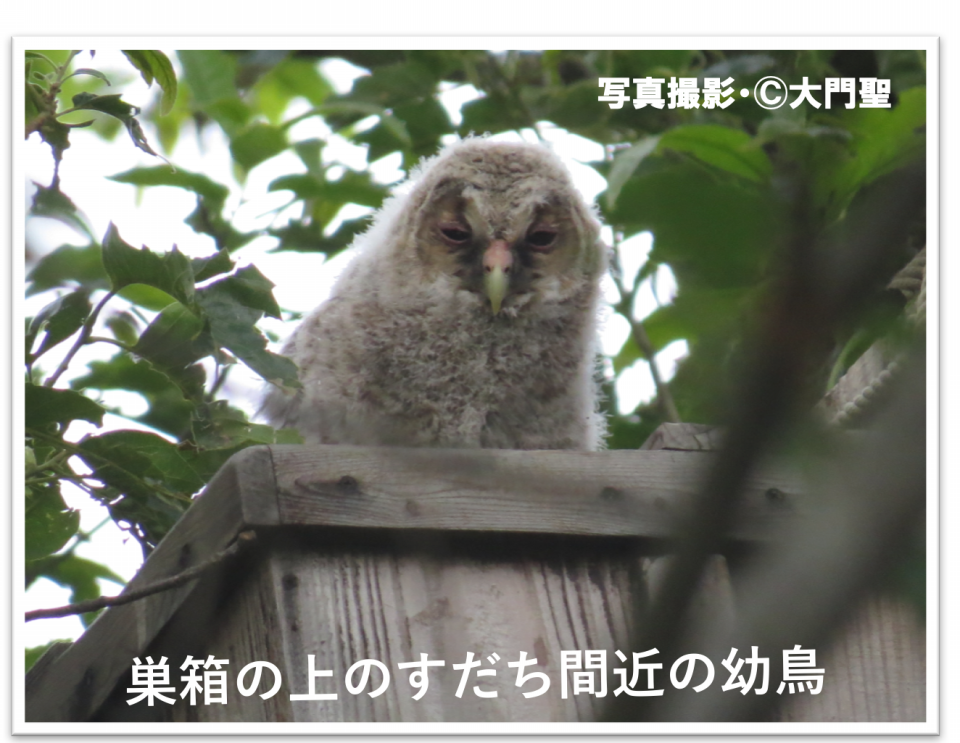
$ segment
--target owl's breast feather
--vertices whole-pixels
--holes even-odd
[[[494,316],[488,311],[451,313],[436,307],[425,311],[392,312],[364,328],[368,335],[364,359],[355,369],[351,396],[362,402],[367,414],[390,419],[387,429],[394,431],[399,426],[418,445],[523,448],[593,448],[585,420],[594,415],[596,387],[593,377],[593,324],[591,314],[576,313],[571,317],[552,319]]]

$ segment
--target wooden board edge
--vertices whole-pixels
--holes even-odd
[[[196,586],[197,579],[176,588],[105,610],[80,638],[47,664],[39,678],[35,676],[25,696],[25,722],[75,722],[89,719],[114,687],[121,674],[127,671]],[[240,452],[220,469],[191,507],[164,538],[124,590],[134,590],[174,575],[209,558],[229,545],[243,528],[242,510],[240,506],[238,473],[234,458],[244,461],[244,452]]]

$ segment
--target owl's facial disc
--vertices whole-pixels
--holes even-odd
[[[555,301],[576,270],[575,263],[581,251],[579,232],[571,213],[573,208],[564,195],[549,192],[531,201],[525,191],[486,189],[458,179],[437,185],[423,210],[415,243],[418,257],[431,273],[453,277],[461,288],[480,297],[490,317],[513,316],[522,308],[541,299]]]

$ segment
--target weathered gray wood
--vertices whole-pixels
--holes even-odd
[[[27,672],[25,680],[25,692],[28,696],[34,693],[46,682],[48,670],[52,667],[55,660],[73,644],[68,641],[60,641],[52,644]]]
[[[678,522],[694,507],[701,475],[712,455],[665,451],[608,451],[604,452],[481,450],[374,449],[343,446],[279,447],[273,447],[279,494],[280,523],[287,525],[329,525],[372,528],[466,530],[665,538],[674,534]],[[773,539],[780,527],[803,515],[813,516],[795,479],[783,471],[767,470],[750,479],[731,538],[751,540]]]
[[[281,525],[317,525],[517,532],[619,536],[669,536],[676,517],[688,508],[701,464],[677,452],[578,452],[439,451],[335,447],[258,447],[241,453],[225,466],[195,505],[156,550],[129,586],[133,589],[177,573],[223,549],[242,528]],[[50,663],[44,682],[27,700],[26,719],[33,721],[86,720],[99,708],[120,677],[129,671],[132,659],[146,654],[148,646],[195,588],[195,582],[104,613],[79,641]],[[753,482],[743,517],[733,536],[756,539],[768,537],[771,529],[803,509],[794,483],[784,476],[764,475]],[[788,510],[766,496],[771,487],[790,494],[795,507]],[[273,468],[283,474],[277,481]]]
[[[104,612],[87,630],[83,637],[54,659],[44,674],[43,683],[26,698],[25,720],[30,721],[57,722],[89,719],[113,688],[118,678],[130,669],[133,658],[140,655],[193,589],[196,580],[184,585]],[[264,447],[247,450],[232,458],[209,484],[203,495],[163,540],[125,590],[133,590],[175,574],[208,558],[225,547],[235,538],[243,523],[240,507],[241,495],[247,486],[236,474],[249,464],[263,463]],[[268,465],[266,475],[272,475]]]
[[[841,628],[832,644],[817,655],[817,665],[825,670],[824,688],[819,695],[801,694],[787,698],[775,718],[783,722],[917,722],[926,720],[926,645],[925,630],[914,610],[901,599],[880,595],[873,595],[864,600],[852,618]],[[732,587],[724,556],[713,555],[705,570],[701,584],[693,598],[691,626],[716,628],[717,622],[732,628],[736,612]],[[664,423],[645,442],[643,449],[711,450],[719,447],[722,429],[694,424]],[[848,372],[818,406],[821,410],[837,412],[873,381],[883,368],[881,348],[873,346]],[[650,590],[654,598],[671,556],[644,559]],[[697,649],[698,639],[694,637],[687,639],[691,649]]]
[[[926,720],[926,632],[914,611],[904,600],[881,595],[874,595],[865,600],[843,628],[822,660],[822,666],[836,672],[830,674],[821,694],[817,696],[798,696],[781,708],[781,721],[847,721],[900,722]],[[871,346],[850,368],[816,406],[828,422],[877,380],[889,361],[879,341]]]
[[[671,423],[667,422],[657,427],[640,448],[644,450],[714,451],[719,450],[721,446],[724,429],[717,426],[689,423]]]
[[[582,694],[561,698],[560,651],[586,648],[612,650],[623,647],[632,617],[631,601],[641,587],[636,557],[621,540],[607,547],[567,540],[563,556],[519,557],[515,548],[505,556],[480,558],[453,545],[434,544],[432,549],[394,546],[388,550],[324,544],[314,536],[301,540],[284,540],[270,549],[264,562],[224,614],[209,653],[230,659],[234,674],[250,660],[269,660],[284,671],[283,689],[267,702],[230,691],[228,705],[190,706],[182,699],[170,710],[171,719],[185,721],[296,721],[300,722],[397,721],[590,721],[599,718],[604,700]],[[345,672],[355,661],[373,658],[390,668],[391,683],[383,695],[372,699],[366,694],[380,684],[379,671],[374,670],[367,691],[353,696],[344,685]],[[447,661],[444,667],[430,669],[428,690],[420,701],[397,663],[419,659],[421,653]],[[526,700],[521,693],[540,687],[536,680],[521,688],[516,687],[516,671],[505,664],[518,660],[520,650],[538,662],[526,670],[546,673],[551,683],[546,694]],[[334,677],[317,680],[316,692],[339,694],[334,701],[289,700],[289,694],[308,692],[307,666],[309,654],[314,654],[317,669],[332,669]],[[469,650],[497,675],[480,679],[472,675],[461,699],[455,696],[462,673],[451,666],[465,661]],[[472,692],[473,685],[499,693],[496,699],[481,699]],[[494,652],[500,660],[488,662]]]
[[[830,722],[913,722],[926,720],[926,645],[925,630],[915,611],[901,600],[886,596],[873,596],[864,602],[827,651],[818,655],[818,665],[826,670],[823,690],[820,695],[797,694],[784,705],[779,719],[784,722],[807,721]]]
[[[233,469],[239,487],[237,495],[240,501],[243,524],[250,526],[270,526],[280,524],[277,494],[277,484],[272,449],[269,445],[248,448],[230,459],[230,465]]]
[[[240,696],[232,685],[229,705],[157,707],[155,719],[227,721],[420,720],[596,720],[602,701],[585,694],[560,700],[559,650],[607,649],[627,649],[633,606],[655,589],[663,558],[640,558],[640,542],[609,537],[671,537],[676,519],[690,509],[700,474],[714,456],[701,451],[571,452],[449,451],[316,446],[257,448],[230,462],[130,584],[135,587],[175,573],[225,547],[243,527],[255,526],[266,536],[265,556],[239,584],[228,608],[218,612],[206,652],[230,659],[231,679],[247,661],[270,660],[284,672],[283,690],[270,700]],[[137,658],[166,646],[162,633],[191,617],[170,618],[198,601],[197,583],[108,612],[79,641],[54,660],[28,695],[27,721],[87,720],[96,711],[112,720],[102,703]],[[838,689],[865,702],[824,697],[788,712],[790,720],[912,719],[923,702],[922,636],[908,623],[886,620],[885,608],[867,631],[857,624],[827,666],[851,669],[848,675],[829,673]],[[791,476],[771,471],[753,477],[732,539],[761,541],[796,517],[817,517]],[[700,612],[729,623],[735,611],[725,560],[713,557],[697,600]],[[463,662],[468,649],[482,659],[498,652],[497,676],[480,686],[499,691],[497,700],[477,699],[469,685],[462,701],[453,697],[460,677],[449,665]],[[349,694],[342,684],[347,667],[365,657],[387,662],[393,677],[387,693],[375,699]],[[524,700],[506,663],[515,659],[525,650],[551,679],[551,690],[542,697]],[[315,654],[318,668],[330,668],[337,692],[337,703],[290,701],[288,694],[305,692],[307,655]],[[422,651],[448,663],[431,674],[431,691],[419,703],[395,663],[417,659]],[[871,659],[861,672],[852,669],[861,656]],[[536,539],[551,541],[549,548],[528,548]],[[480,540],[479,551],[463,547],[470,539]]]

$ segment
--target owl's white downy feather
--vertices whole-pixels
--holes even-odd
[[[273,388],[268,394],[262,411],[273,425],[297,428],[307,442],[370,445],[592,450],[601,446],[605,427],[597,405],[596,347],[599,282],[607,259],[594,212],[575,188],[563,163],[546,147],[469,138],[450,146],[415,170],[406,185],[382,207],[369,230],[355,241],[357,256],[336,282],[330,298],[304,319],[282,350],[297,364],[302,388],[292,393]]]

